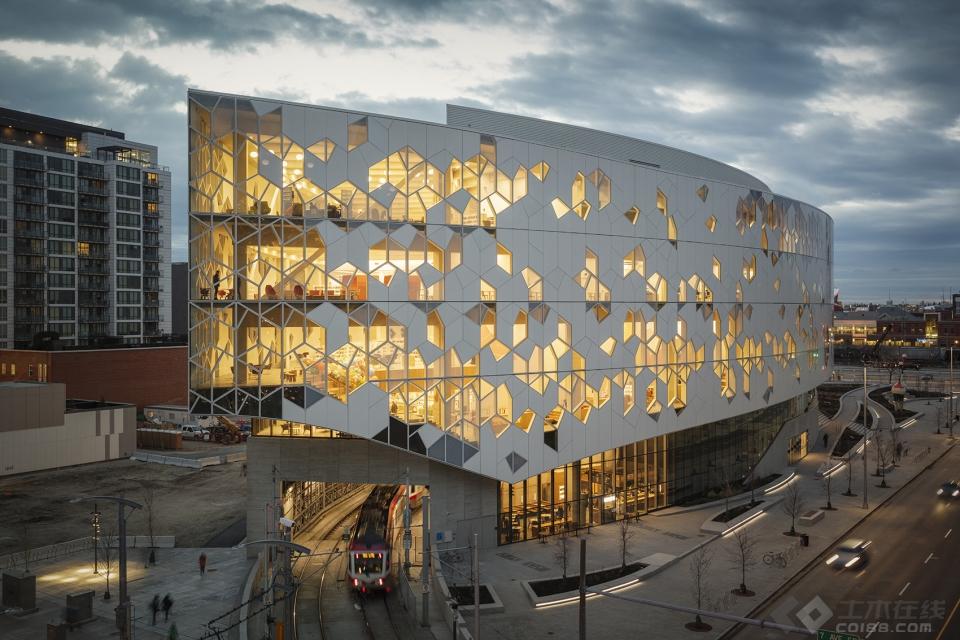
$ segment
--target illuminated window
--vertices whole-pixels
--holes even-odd
[[[678,237],[677,236],[677,226],[674,218],[672,215],[667,217],[667,240],[676,245]]]
[[[705,225],[710,232],[712,233],[716,230],[717,220],[716,216],[710,215],[705,222]]]
[[[635,205],[623,213],[624,215],[632,224],[636,224],[639,217],[640,211]]]
[[[656,195],[656,206],[660,213],[666,217],[668,214],[668,205],[667,198],[663,192],[658,188]]]
[[[497,242],[497,265],[507,273],[512,274],[512,254],[501,244]]]
[[[528,317],[526,313],[522,311],[519,311],[516,317],[513,326],[513,346],[516,347],[527,338],[528,330]]]
[[[550,169],[549,165],[545,162],[541,161],[535,165],[530,171],[533,175],[541,181],[545,180],[548,173]]]
[[[368,119],[364,117],[348,125],[348,150],[349,152],[368,141]]]
[[[606,339],[601,345],[600,349],[601,348],[607,356],[612,356],[616,346],[616,339],[611,336]]]
[[[77,256],[88,256],[90,253],[90,244],[86,242],[77,242]]]
[[[713,275],[718,281],[721,280],[721,264],[718,258],[715,255],[712,260],[712,271]]]
[[[73,137],[67,137],[65,140],[65,149],[67,153],[76,154],[78,153],[78,140]]]
[[[492,302],[496,301],[496,289],[491,285],[484,280],[480,278],[480,290],[481,300],[485,302]]]
[[[748,282],[752,282],[756,275],[756,256],[752,255],[750,260],[743,259],[742,264],[742,272],[743,276]]]

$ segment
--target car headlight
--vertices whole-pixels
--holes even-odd
[[[849,568],[853,566],[857,563],[859,562],[860,558],[859,556],[853,558],[846,563],[844,564],[845,568]]]
[[[943,489],[941,488],[942,489],[938,489],[937,494],[938,495],[942,495],[943,493]]]
[[[955,490],[952,495],[955,497],[958,497],[956,496],[960,495],[960,490]]]
[[[833,564],[835,562],[839,559],[839,554],[835,554],[826,560],[826,564],[829,565]]]

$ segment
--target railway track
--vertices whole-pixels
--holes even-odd
[[[303,559],[303,563],[299,568],[297,580],[300,585],[293,602],[295,620],[292,634],[295,639],[309,640],[316,637],[326,638],[324,622],[319,604],[324,582],[331,565],[338,564],[337,560],[342,557],[342,541],[340,535],[342,528],[355,520],[361,503],[361,495],[345,503],[348,509],[343,516],[334,519],[320,527],[307,545],[311,550],[311,556]]]
[[[404,640],[410,637],[404,630],[392,613],[389,606],[389,595],[384,593],[378,593],[366,596],[358,595],[357,599],[359,604],[365,630],[368,640],[385,640],[389,639]]]

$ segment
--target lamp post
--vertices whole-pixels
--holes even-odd
[[[284,628],[283,637],[293,637],[293,595],[296,589],[296,585],[293,577],[291,552],[307,555],[311,555],[311,550],[304,546],[285,539],[263,539],[244,543],[237,545],[242,548],[249,546],[268,546],[275,547],[278,555],[283,551],[283,563],[280,569],[280,574],[283,578],[284,602]],[[276,584],[272,579],[270,584]],[[287,527],[288,531],[293,527]]]
[[[862,509],[868,509],[868,494],[867,485],[868,481],[867,460],[867,447],[869,435],[868,422],[868,405],[867,382],[867,372],[866,357],[863,361],[864,389],[863,415],[864,433],[863,468],[863,496]]]
[[[94,510],[91,514],[93,533],[94,563],[94,574],[98,574],[98,563],[99,561],[98,554],[100,527],[100,518],[101,514],[98,509],[96,503],[94,503]]]
[[[953,379],[953,354],[954,348],[951,344],[950,351],[950,359],[949,382],[949,393],[950,393],[948,421],[951,438],[953,437],[953,424],[954,420],[953,397],[954,392]]]
[[[126,562],[127,558],[126,537],[126,522],[129,512],[125,512],[125,508],[129,507],[131,511],[142,508],[141,504],[125,498],[116,496],[84,496],[71,499],[71,503],[89,502],[110,501],[117,503],[118,509],[118,536],[119,558],[119,603],[115,610],[117,614],[117,625],[121,633],[121,640],[130,640],[129,602],[127,588]]]

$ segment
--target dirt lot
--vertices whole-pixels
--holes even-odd
[[[30,547],[38,547],[91,535],[90,514],[93,504],[70,504],[68,499],[80,495],[114,495],[142,501],[142,482],[152,482],[157,486],[154,507],[155,535],[175,535],[177,547],[201,546],[245,515],[246,480],[241,477],[241,463],[213,466],[200,471],[170,466],[125,460],[119,460],[58,470],[38,472],[0,479],[0,555],[19,550],[24,535],[30,539]],[[145,514],[140,510],[129,516],[128,535],[147,535]],[[116,505],[99,504],[98,508],[106,517],[116,518]]]

